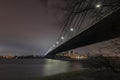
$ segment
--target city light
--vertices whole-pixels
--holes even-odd
[[[74,31],[74,28],[70,28],[70,31]]]
[[[96,8],[100,8],[101,6],[101,4],[97,4],[96,7]]]
[[[63,40],[64,38],[62,35],[61,39]]]

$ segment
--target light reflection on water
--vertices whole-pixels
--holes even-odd
[[[44,66],[44,75],[46,76],[47,75],[51,75],[65,72],[70,71],[77,70],[81,68],[81,65],[77,63],[77,65],[74,65],[76,64],[71,62],[65,61],[61,61],[48,59],[46,60],[45,61],[46,64]]]
[[[9,80],[14,79],[12,80],[18,79],[16,80],[21,79],[32,77],[36,77],[45,76],[53,75],[66,72],[76,70],[83,68],[82,67],[79,63],[66,61],[62,61],[49,59],[27,59],[23,60],[22,58],[21,62],[23,63],[20,64],[0,64],[0,80]],[[17,63],[17,61],[15,62]]]

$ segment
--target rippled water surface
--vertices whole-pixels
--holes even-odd
[[[75,62],[63,61],[48,59],[23,59],[17,60],[17,59],[15,60],[2,60],[2,64],[0,64],[0,80],[23,80],[27,78],[34,77],[48,76],[57,74],[71,71],[82,69],[82,67],[79,63]],[[3,64],[4,63],[6,64]]]

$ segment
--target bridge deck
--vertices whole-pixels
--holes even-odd
[[[78,35],[68,41],[61,45],[56,48],[47,54],[47,57],[51,57],[58,53],[72,49],[85,46],[88,45],[96,43],[107,40],[117,37],[119,37],[120,35],[120,9],[114,12],[110,15],[106,17],[91,27]]]

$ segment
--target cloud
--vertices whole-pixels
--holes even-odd
[[[0,46],[8,44],[4,50],[5,51],[12,51],[16,53],[19,52],[17,53],[22,52],[19,54],[21,54],[28,51],[29,52],[30,52],[29,50],[25,51],[27,50],[21,49],[21,47],[26,48],[32,47],[32,49],[34,45],[35,46],[34,48],[40,49],[38,50],[32,50],[40,53],[36,53],[38,54],[44,54],[54,42],[56,39],[59,33],[61,26],[60,28],[59,23],[61,23],[61,17],[63,17],[64,16],[60,14],[62,13],[55,12],[57,11],[53,8],[53,4],[60,3],[58,4],[62,3],[58,0],[21,0],[1,0],[0,3],[0,40]],[[18,44],[22,44],[22,46],[18,46]],[[28,47],[27,45],[29,44],[30,46]],[[1,55],[4,53],[0,53]],[[20,49],[17,48],[20,47]],[[9,44],[9,48],[8,46]],[[14,48],[13,46],[14,44]]]

